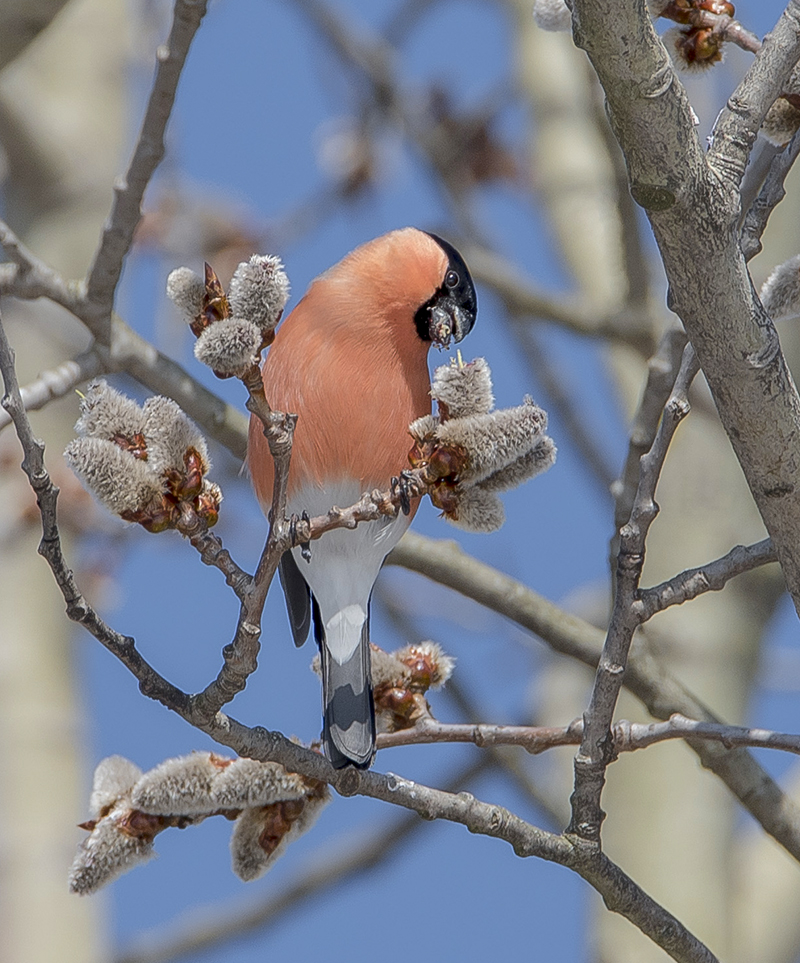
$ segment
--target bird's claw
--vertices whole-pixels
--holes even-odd
[[[309,563],[311,559],[311,549],[309,541],[299,542],[297,535],[297,528],[298,522],[302,521],[308,523],[310,522],[310,517],[307,511],[304,510],[300,516],[293,513],[290,518],[289,531],[292,547],[300,546],[302,558]]]
[[[405,516],[409,516],[411,509],[411,483],[412,477],[405,470],[398,476],[391,477],[391,488],[392,494],[398,498],[401,510]]]

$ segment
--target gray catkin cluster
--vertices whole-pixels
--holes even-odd
[[[233,870],[244,880],[255,879],[265,873],[289,844],[311,826],[330,797],[326,787],[289,772],[276,763],[224,758],[207,751],[167,760],[146,774],[124,757],[114,756],[102,761],[96,769],[90,803],[91,821],[85,825],[91,832],[80,847],[69,873],[70,890],[81,895],[91,893],[152,856],[154,836],[166,828],[197,823],[212,815],[223,813],[234,819],[231,848]]]
[[[453,480],[455,507],[445,509],[445,518],[467,531],[492,532],[503,524],[505,513],[497,493],[515,488],[549,468],[555,461],[556,449],[552,439],[546,434],[547,414],[528,397],[521,406],[495,410],[490,368],[484,359],[478,358],[466,365],[459,361],[438,368],[434,373],[431,395],[439,404],[439,415],[420,418],[410,426],[411,435],[428,451],[437,446],[464,453],[457,474]]]
[[[192,470],[198,472],[200,481],[186,496],[208,498],[218,507],[222,496],[218,487],[205,478],[210,466],[207,443],[199,430],[173,400],[159,396],[151,397],[142,406],[114,389],[102,378],[90,383],[82,400],[80,415],[75,427],[79,437],[68,444],[64,452],[66,461],[83,483],[113,514],[139,521],[167,518],[164,497],[168,491],[180,499],[181,481],[190,469],[186,459],[192,460]]]
[[[167,279],[167,294],[190,325],[199,321],[201,327],[193,350],[197,359],[209,367],[220,377],[240,376],[252,365],[257,363],[261,350],[270,343],[290,294],[289,281],[279,257],[272,255],[253,255],[248,261],[240,263],[231,280],[227,297],[227,316],[201,322],[204,307],[205,285],[199,275],[185,267],[175,269]]]

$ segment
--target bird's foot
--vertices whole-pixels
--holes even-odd
[[[299,542],[297,535],[297,526],[300,521],[310,523],[310,517],[308,512],[304,510],[300,516],[293,513],[290,518],[289,531],[292,547],[300,545],[302,558],[308,563],[311,559],[311,547],[309,541]]]
[[[397,497],[401,509],[404,515],[409,516],[411,509],[411,497],[415,494],[414,487],[414,476],[406,471],[402,471],[399,477],[394,475],[391,480],[391,491],[393,496]]]

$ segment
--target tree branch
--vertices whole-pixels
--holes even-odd
[[[574,0],[577,43],[585,48],[605,90],[611,123],[627,159],[633,197],[648,212],[670,284],[670,305],[681,318],[699,358],[724,425],[774,545],[796,607],[800,609],[800,457],[800,400],[783,356],[776,331],[757,300],[738,242],[739,183],[756,130],[800,54],[800,0],[792,1],[756,57],[755,62],[719,120],[708,160],[698,139],[688,101],[642,4],[629,0]]]
[[[341,795],[361,794],[410,809],[427,818],[442,818],[465,825],[470,831],[508,841],[519,856],[537,856],[573,869],[601,893],[608,908],[625,916],[680,963],[714,963],[714,955],[677,920],[641,890],[625,873],[594,848],[588,850],[581,841],[543,831],[503,808],[479,801],[467,793],[452,794],[403,779],[398,776],[348,768],[336,771],[325,758],[261,727],[250,729],[220,711],[209,716],[206,711],[156,672],[139,654],[132,639],[121,636],[104,623],[82,597],[64,559],[56,526],[55,501],[57,493],[43,464],[43,445],[34,438],[21,401],[10,347],[0,322],[0,366],[7,389],[3,405],[11,415],[25,452],[25,470],[39,497],[45,533],[41,549],[50,564],[67,603],[68,616],[81,623],[134,673],[144,694],[161,702],[212,739],[243,756],[263,761],[277,761],[290,771],[332,784]]]
[[[190,45],[206,11],[207,0],[175,0],[172,28],[166,44],[158,48],[156,74],[140,134],[125,178],[115,185],[114,204],[86,283],[87,308],[85,321],[99,342],[105,345],[112,344],[111,314],[116,288],[121,274],[123,261],[131,246],[135,230],[141,216],[141,205],[145,191],[156,168],[164,155],[164,135]]]
[[[103,369],[101,358],[95,350],[88,349],[73,360],[66,361],[54,368],[44,372],[32,382],[20,388],[20,394],[25,411],[40,410],[53,400],[63,397],[83,382],[100,374]],[[11,418],[4,409],[0,414],[0,432],[11,423]]]
[[[749,546],[736,546],[724,556],[705,565],[687,570],[651,588],[640,590],[633,609],[639,623],[645,622],[655,614],[673,605],[681,604],[706,592],[721,590],[731,578],[760,566],[777,560],[770,538]]]
[[[605,770],[614,757],[610,733],[613,716],[622,686],[633,634],[638,624],[634,608],[644,561],[647,533],[659,510],[655,500],[655,491],[668,449],[678,425],[689,412],[688,389],[699,368],[693,348],[687,344],[674,387],[665,407],[652,447],[640,460],[640,480],[629,520],[621,530],[612,615],[587,709],[584,714],[584,730],[580,748],[575,758],[575,784],[571,799],[572,813],[569,831],[599,845],[601,825],[605,815],[599,805],[605,781]]]
[[[227,403],[210,391],[180,365],[159,351],[124,322],[116,313],[112,311],[111,320],[112,333],[110,349],[96,342],[91,350],[100,361],[97,373],[126,372],[152,392],[169,396],[209,435],[225,447],[236,457],[244,460],[247,444],[247,420],[243,413]],[[81,282],[67,281],[27,249],[6,224],[0,221],[0,242],[12,262],[0,264],[0,293],[26,300],[45,297],[67,309],[91,329],[91,310],[85,295],[85,285]]]
[[[604,632],[581,619],[560,609],[525,585],[468,555],[455,542],[435,540],[408,532],[386,561],[408,568],[452,589],[507,618],[538,636],[555,651],[575,659],[593,669],[598,665]],[[723,746],[690,741],[703,766],[718,776],[746,809],[795,859],[800,860],[800,809],[746,749],[728,749]],[[718,717],[655,659],[648,649],[634,638],[624,684],[645,706],[655,718],[666,720],[675,713],[698,720],[719,722]]]
[[[554,748],[580,744],[585,732],[584,720],[578,718],[566,726],[520,726],[477,723],[443,723],[428,717],[412,727],[395,732],[378,734],[378,748],[437,743],[469,743],[481,748],[512,746],[523,748],[528,754],[537,755]],[[720,742],[727,747],[740,746],[775,749],[800,754],[800,735],[773,731],[760,728],[737,726],[694,720],[675,712],[666,722],[643,724],[620,720],[609,728],[609,755],[612,762],[620,753],[637,751],[663,741],[698,739]]]
[[[615,501],[615,533],[612,539],[610,557],[616,559],[619,549],[619,532],[630,516],[639,483],[641,458],[652,446],[664,407],[674,384],[686,342],[686,334],[678,328],[670,328],[663,336],[654,355],[647,361],[647,377],[642,396],[631,426],[629,445],[625,464],[620,478],[612,484],[611,491]]]
[[[786,194],[784,183],[800,152],[800,131],[798,131],[787,146],[773,159],[766,177],[759,193],[746,213],[741,233],[742,252],[745,260],[749,261],[762,250],[761,238],[773,209],[782,201]]]

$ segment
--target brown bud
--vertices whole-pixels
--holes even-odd
[[[688,30],[680,30],[668,31],[664,39],[671,41],[675,55],[677,65],[687,69],[705,69],[722,60],[724,43],[723,37],[711,28],[703,28],[693,27]]]
[[[725,0],[701,0],[697,5],[699,9],[705,10],[711,13],[731,17],[735,16],[735,9],[733,5]]]

